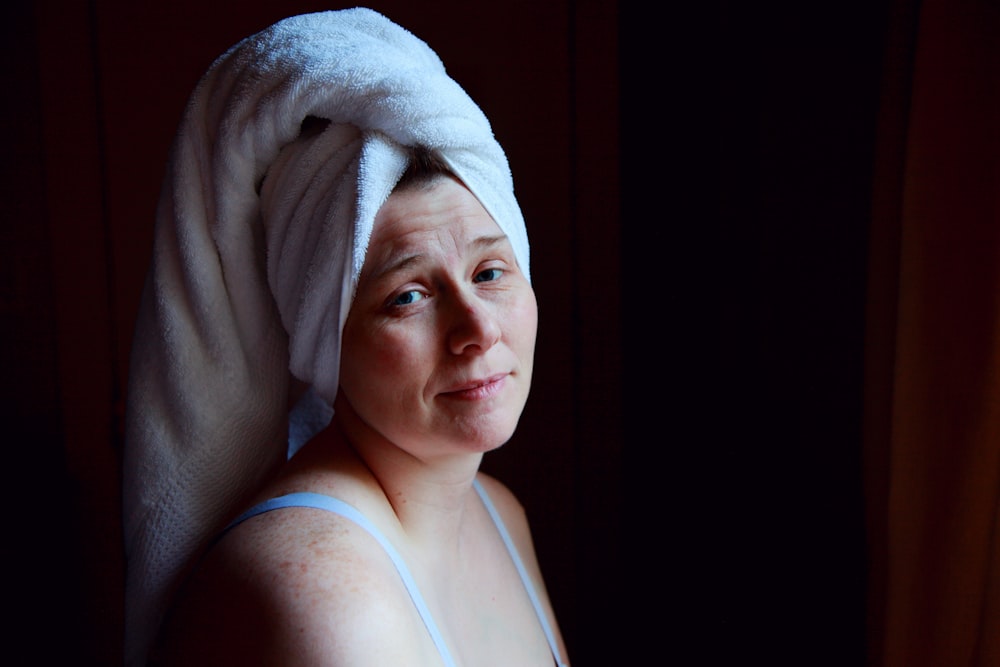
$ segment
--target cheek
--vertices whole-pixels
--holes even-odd
[[[522,372],[530,378],[536,342],[538,322],[538,316],[537,305],[533,295],[529,293],[529,296],[518,299],[516,303],[512,303],[503,315],[505,335],[508,345],[520,361]]]
[[[538,310],[538,306],[536,296],[531,285],[525,285],[525,294],[521,300],[522,308],[526,314],[525,316],[537,326]]]
[[[387,392],[398,391],[408,381],[418,377],[418,366],[420,355],[415,354],[411,338],[389,328],[352,330],[349,334],[345,329],[344,346],[342,353],[342,374],[341,383],[347,393],[357,395],[361,392],[384,396]]]

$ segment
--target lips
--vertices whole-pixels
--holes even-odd
[[[491,397],[500,391],[510,373],[504,372],[491,375],[487,377],[463,382],[450,387],[440,393],[441,395],[450,398],[458,398],[468,400],[478,400]]]

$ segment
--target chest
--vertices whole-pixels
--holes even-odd
[[[552,653],[528,590],[510,558],[498,558],[494,555],[479,562],[477,567],[442,586],[427,584],[425,596],[427,611],[437,624],[441,638],[460,667],[508,667],[512,665],[527,667],[551,667],[554,663]]]

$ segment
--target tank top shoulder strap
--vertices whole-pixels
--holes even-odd
[[[376,526],[355,507],[337,498],[312,492],[296,492],[267,500],[249,509],[231,522],[222,533],[255,516],[278,509],[293,507],[305,507],[325,510],[347,518],[365,530],[378,541],[392,561],[446,666],[453,667],[457,666],[402,556]],[[548,642],[557,667],[568,667],[562,658],[550,624],[517,549],[503,521],[489,496],[478,480],[474,480],[473,485],[504,543],[525,588]]]
[[[502,539],[522,581],[524,587],[528,594],[558,667],[568,667],[562,658],[550,624],[539,599],[535,588],[524,566],[517,549],[503,521],[489,496],[477,479],[473,483],[474,487],[493,521]]]
[[[355,507],[339,499],[325,495],[311,492],[298,492],[270,499],[255,506],[238,517],[227,526],[226,530],[254,516],[273,510],[291,507],[305,507],[325,510],[347,518],[365,530],[378,541],[392,561],[441,656],[447,667],[457,666],[404,560],[395,548],[376,526]]]

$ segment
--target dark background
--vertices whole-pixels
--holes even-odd
[[[875,2],[800,3],[769,0],[762,3],[719,2],[666,11],[657,20],[631,3],[621,4],[623,328],[624,528],[627,609],[650,605],[622,628],[620,647],[636,642],[668,664],[726,665],[750,659],[773,665],[864,665],[866,568],[861,477],[862,379],[866,256],[875,125],[881,83],[888,4]]]
[[[866,252],[875,125],[889,3],[714,2],[692,9],[633,2],[463,3],[371,3],[428,41],[490,117],[509,156],[529,228],[541,318],[535,389],[517,437],[485,464],[517,489],[534,519],[539,551],[575,667],[637,663],[715,665],[754,658],[772,665],[861,665],[864,661],[865,556],[860,437]],[[3,6],[5,83],[0,290],[7,463],[5,560],[11,578],[7,646],[24,646],[40,664],[117,664],[120,638],[121,559],[117,499],[118,437],[131,322],[148,255],[152,216],[166,152],[186,95],[212,58],[240,38],[287,14],[319,9],[318,3],[174,3],[141,7],[119,1],[79,3],[18,0]]]

